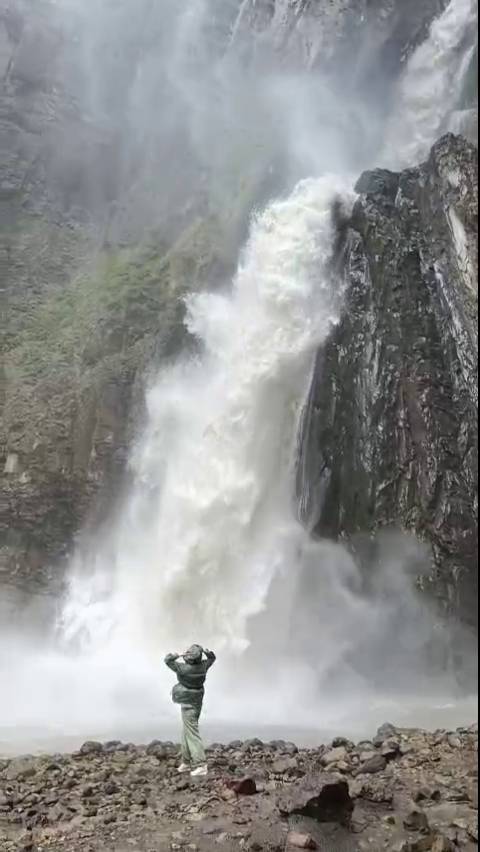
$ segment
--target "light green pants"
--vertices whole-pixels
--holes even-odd
[[[182,738],[182,762],[193,765],[194,766],[206,764],[206,757],[204,747],[199,730],[199,720],[202,708],[198,707],[182,705],[181,708],[183,727]]]

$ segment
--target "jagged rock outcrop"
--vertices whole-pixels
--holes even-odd
[[[447,605],[472,623],[476,621],[478,499],[477,494],[477,350],[477,229],[478,167],[476,150],[462,138],[446,135],[433,148],[429,160],[420,167],[397,174],[386,171],[366,172],[356,185],[360,196],[353,213],[347,255],[347,288],[343,318],[328,345],[319,354],[304,421],[299,472],[299,493],[303,495],[302,515],[318,535],[350,537],[394,524],[413,532],[433,547],[432,583]]]

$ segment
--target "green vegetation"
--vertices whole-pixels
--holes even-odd
[[[229,260],[221,253],[222,235],[218,222],[208,219],[197,219],[183,234],[172,249],[151,241],[136,249],[100,254],[93,271],[77,275],[64,288],[55,287],[25,315],[21,328],[10,343],[6,369],[11,378],[32,382],[62,371],[78,374],[112,355],[128,360],[131,353],[143,339],[159,333],[163,335],[178,331],[181,322],[184,294],[209,284],[209,276],[218,274],[227,269]]]

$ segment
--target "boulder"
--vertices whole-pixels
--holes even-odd
[[[376,774],[385,770],[387,763],[385,757],[381,754],[376,754],[372,756],[367,758],[361,765],[356,774]]]
[[[348,783],[345,779],[331,774],[309,775],[296,784],[293,790],[280,794],[278,801],[278,809],[283,817],[298,815],[312,818],[319,822],[330,823],[338,823],[342,825],[349,825],[354,808],[353,802],[350,796]]]
[[[238,795],[247,796],[255,795],[257,791],[256,783],[254,779],[249,777],[245,777],[238,780],[231,780],[227,781],[227,788]]]
[[[348,758],[348,754],[347,750],[345,746],[338,746],[325,753],[321,758],[321,762],[322,766],[326,767],[339,762],[344,761]]]
[[[95,741],[85,741],[79,750],[79,754],[84,756],[97,755],[103,753],[104,749],[102,743]]]

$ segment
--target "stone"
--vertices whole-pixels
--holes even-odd
[[[165,760],[168,756],[168,751],[163,743],[157,740],[153,740],[147,747],[146,752],[149,756],[153,756],[159,760]]]
[[[79,754],[83,756],[87,756],[96,755],[102,754],[104,750],[102,743],[94,741],[87,741],[83,743],[79,750]]]
[[[405,828],[409,830],[425,832],[429,829],[429,823],[428,818],[425,812],[417,807],[413,807],[405,817],[403,822]]]
[[[387,722],[380,726],[377,731],[375,739],[380,740],[382,744],[386,739],[395,738],[397,733],[396,727],[390,723]]]
[[[4,777],[8,780],[25,780],[34,776],[37,772],[38,765],[36,760],[31,757],[22,757],[11,760],[4,772]]]
[[[272,765],[272,773],[279,775],[283,775],[295,773],[298,771],[298,762],[296,758],[292,757],[281,760],[275,761]]]
[[[287,845],[294,848],[301,849],[315,850],[318,849],[318,845],[311,835],[301,833],[293,831],[288,834],[287,839]]]
[[[326,773],[322,775],[313,775],[307,776],[297,783],[293,790],[280,794],[277,805],[281,815],[285,817],[296,816],[306,816],[325,823],[336,823],[349,826],[354,807],[353,802],[350,796],[348,782],[342,778]]]
[[[396,739],[390,738],[385,740],[381,746],[381,754],[388,762],[396,758],[400,753],[400,743]]]
[[[249,796],[257,794],[257,789],[256,784],[254,779],[249,777],[244,777],[239,780],[231,781],[227,781],[227,787],[237,795],[245,796]]]
[[[384,756],[380,754],[376,754],[366,759],[362,764],[358,770],[358,774],[376,774],[385,770],[387,762]]]
[[[360,194],[373,195],[381,194],[387,197],[393,202],[397,193],[399,184],[399,175],[385,169],[374,169],[376,170],[364,172],[358,180],[355,186],[355,191]]]
[[[340,761],[344,761],[348,758],[348,754],[347,750],[344,746],[340,746],[326,752],[321,758],[321,764],[326,767],[331,765]]]

